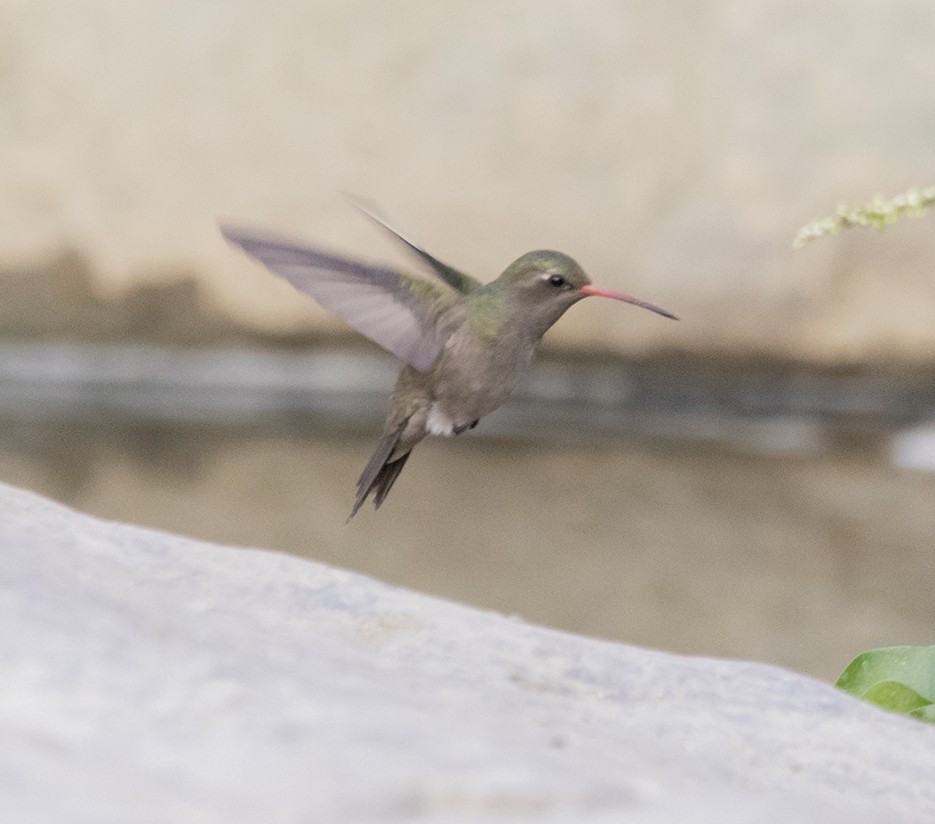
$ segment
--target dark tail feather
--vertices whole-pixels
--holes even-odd
[[[411,453],[407,452],[399,458],[391,462],[384,464],[371,487],[374,491],[373,501],[375,509],[379,508],[389,492],[405,463]]]
[[[373,499],[375,508],[379,508],[402,469],[410,453],[406,453],[393,461],[389,459],[406,424],[405,420],[398,428],[381,439],[357,482],[357,497],[347,521],[355,516],[371,492],[375,493]]]

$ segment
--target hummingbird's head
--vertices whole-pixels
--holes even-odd
[[[596,288],[577,262],[565,254],[549,250],[539,250],[525,254],[512,263],[498,279],[524,310],[540,335],[559,319],[568,308],[583,298],[591,296],[605,297],[630,303],[676,320],[674,315],[656,306],[625,294]]]

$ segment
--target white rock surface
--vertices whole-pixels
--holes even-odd
[[[342,571],[268,552],[214,546],[129,526],[101,522],[25,492],[2,486],[0,500],[0,822],[438,822],[445,821],[694,822],[932,822],[935,816],[935,729],[876,710],[808,678],[758,664],[686,658],[576,637],[394,588]]]

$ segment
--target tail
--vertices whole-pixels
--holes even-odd
[[[407,421],[405,421],[395,430],[387,434],[381,439],[359,478],[357,484],[357,497],[347,521],[355,516],[369,495],[373,492],[374,509],[378,509],[389,492],[410,454],[406,453],[392,461],[388,460],[393,452]]]

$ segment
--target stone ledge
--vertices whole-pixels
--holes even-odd
[[[564,634],[381,584],[357,575],[271,552],[216,546],[85,516],[26,492],[0,486],[0,741],[0,821],[344,822],[457,821],[823,822],[935,821],[935,729],[874,709],[809,678],[759,664],[681,657]]]

